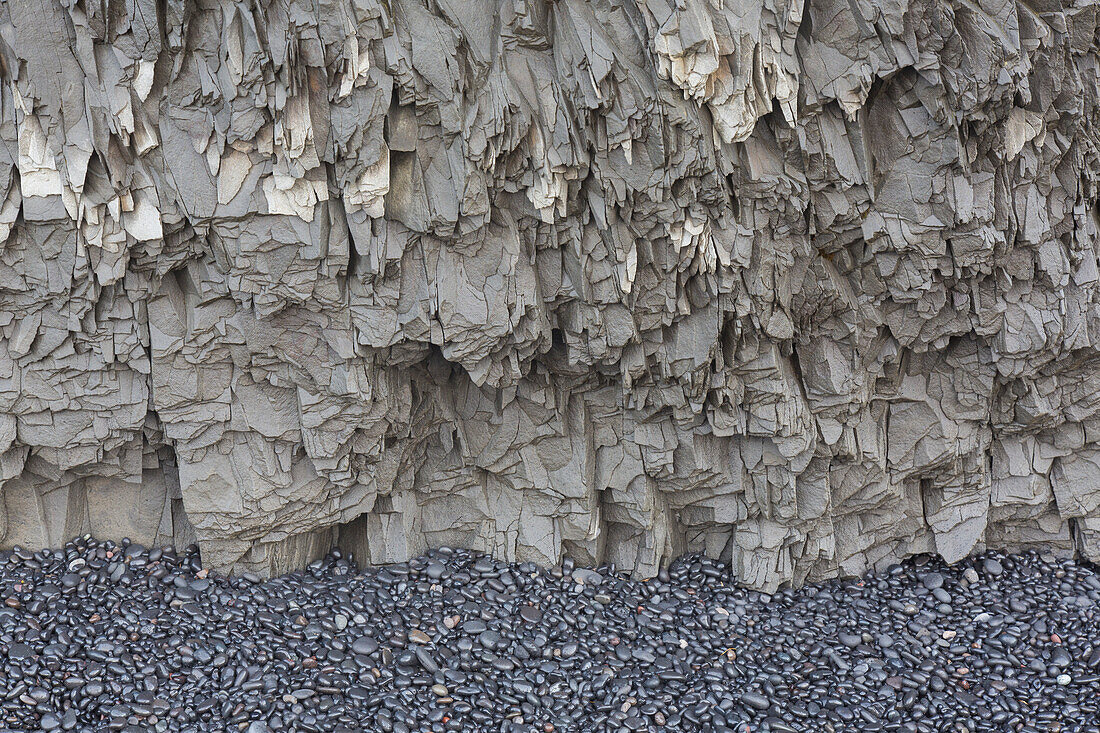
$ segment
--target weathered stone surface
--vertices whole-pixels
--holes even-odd
[[[338,541],[368,561],[400,560],[438,544],[473,546],[512,560],[607,559],[647,576],[672,554],[695,549],[729,558],[744,581],[762,588],[845,573],[925,550],[955,561],[977,548],[1043,545],[1100,559],[1100,323],[1097,248],[1097,5],[1092,2],[748,0],[503,0],[288,0],[249,5],[222,0],[110,3],[10,0],[0,7],[0,543],[53,546],[80,532],[202,546],[206,561],[222,569],[270,571],[298,565]]]

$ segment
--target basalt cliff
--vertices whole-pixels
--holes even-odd
[[[0,22],[0,546],[52,547],[77,534],[181,546],[197,541],[207,564],[226,571],[276,572],[300,566],[338,543],[362,562],[400,561],[436,545],[473,547],[513,561],[607,563],[646,577],[675,554],[698,551],[729,560],[742,582],[761,589],[854,572],[923,551],[955,561],[980,548],[1043,548],[1100,559],[1099,5],[1062,0],[5,0]]]

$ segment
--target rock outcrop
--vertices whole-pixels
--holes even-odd
[[[921,551],[956,561],[979,547],[1044,547],[1100,559],[1100,285],[1098,281],[1098,4],[1084,0],[281,0],[253,4],[226,0],[7,0],[0,8],[0,545],[47,546],[83,532],[150,543],[200,544],[206,562],[223,570],[272,572],[300,565],[338,541],[366,562],[398,561],[436,545],[465,545],[518,561],[606,560],[645,576],[674,554],[694,550],[729,559],[744,582],[763,589],[851,572]]]

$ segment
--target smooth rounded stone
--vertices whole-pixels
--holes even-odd
[[[433,580],[438,580],[442,578],[446,570],[446,566],[441,563],[435,562],[431,562],[426,568],[425,572],[428,577]]]
[[[980,582],[980,578],[977,572],[974,568],[966,568],[963,574],[965,579],[969,585],[974,585]]]
[[[998,560],[991,558],[987,558],[983,563],[983,569],[986,574],[996,578],[1003,573],[1003,567]]]
[[[1056,683],[1061,686],[1065,686],[1069,685],[1072,681],[1071,675],[1063,673],[1057,676]]]
[[[427,671],[433,673],[438,671],[439,667],[436,661],[427,650],[418,646],[413,650],[418,663]]]
[[[26,659],[34,655],[34,651],[29,645],[19,642],[15,642],[10,644],[7,651],[8,658],[15,660],[21,660]]]
[[[467,634],[476,635],[485,632],[488,628],[486,624],[478,618],[464,622],[461,626],[462,631]]]
[[[538,623],[542,618],[542,611],[535,607],[531,606],[523,606],[519,612],[520,617],[525,621],[529,623]]]
[[[839,641],[845,646],[853,649],[863,643],[862,635],[842,632],[838,636]]]
[[[1051,654],[1051,664],[1058,667],[1067,667],[1072,661],[1072,657],[1066,649],[1062,648],[1058,648]]]
[[[922,585],[929,590],[934,590],[942,587],[944,583],[944,576],[937,572],[928,572],[921,579]]]
[[[495,567],[491,559],[485,558],[480,558],[473,564],[472,569],[474,572],[480,575],[491,575],[495,574]]]
[[[351,648],[353,653],[366,656],[370,655],[379,649],[379,644],[372,636],[362,636],[354,641]]]
[[[603,576],[595,571],[583,568],[577,568],[572,573],[572,577],[576,582],[589,585],[598,586],[604,581]]]
[[[491,663],[493,668],[502,672],[509,672],[515,669],[517,665],[513,659],[509,657],[498,657],[493,659]]]
[[[746,692],[741,694],[740,698],[741,702],[749,706],[758,710],[768,710],[771,706],[771,702],[767,697],[759,693],[753,692]]]
[[[408,632],[408,639],[412,642],[424,645],[431,643],[431,637],[426,633],[418,629],[415,629]]]

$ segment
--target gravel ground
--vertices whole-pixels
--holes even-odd
[[[361,570],[337,551],[301,572],[263,582],[250,576],[227,579],[202,570],[199,554],[80,539],[57,551],[0,553],[0,731],[445,731],[960,731],[1100,731],[1100,577],[1092,566],[1025,556],[986,555],[949,568],[923,557],[875,575],[765,595],[733,586],[726,567],[705,558],[686,557],[651,581],[631,581],[608,568],[544,570],[532,564],[504,564],[467,551],[440,550],[402,565]]]

